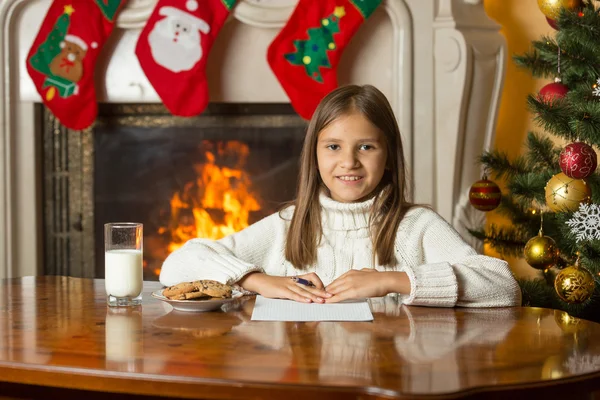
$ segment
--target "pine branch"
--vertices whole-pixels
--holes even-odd
[[[549,36],[543,36],[541,40],[532,42],[534,50],[522,56],[517,56],[518,64],[523,66],[529,69],[535,77],[553,78],[560,75],[564,83],[569,86],[577,82],[588,80],[592,77],[597,76],[598,69],[595,63],[599,61],[598,58],[597,49],[587,43],[583,44],[577,41],[569,41],[565,40],[560,42]],[[558,54],[560,45],[560,65]]]
[[[592,275],[597,276],[600,271],[600,260],[597,258],[599,255],[598,249],[587,249],[583,250],[580,255],[580,261],[581,265],[588,269]]]
[[[560,75],[561,80],[568,86],[596,79],[600,75],[598,67],[590,67],[588,64],[595,54],[585,54],[585,50],[570,49],[571,53],[561,51],[561,64],[560,74],[558,70],[558,47],[555,51],[547,48],[547,54],[537,51],[533,51],[520,55],[513,56],[513,59],[518,66],[528,69],[535,78],[553,79]],[[578,54],[579,51],[580,56],[575,58],[569,54]],[[588,59],[579,58],[587,55]]]
[[[600,20],[593,5],[588,3],[582,11],[584,15],[580,15],[579,12],[573,12],[563,9],[556,21],[559,28],[557,35],[558,42],[577,42],[583,44],[589,44],[593,46],[600,42]]]
[[[593,95],[593,85],[597,82],[593,81],[586,81],[573,84],[569,87],[569,91],[567,95],[570,104],[575,104],[600,100],[600,98]]]
[[[600,61],[597,54],[597,49],[590,48],[577,42],[561,42],[561,62],[560,60],[561,71],[560,76],[565,84],[570,85],[576,82],[585,81],[598,76],[599,69],[593,64]],[[556,51],[554,56],[558,59]]]
[[[468,230],[472,235],[481,240],[483,240],[500,253],[506,256],[521,257],[523,253],[523,249],[526,242],[529,238],[529,235],[521,229],[512,227],[499,227],[493,223],[487,232]]]
[[[529,132],[527,137],[528,159],[528,163],[533,170],[542,171],[549,168],[551,169],[555,168],[558,163],[560,151],[555,148],[553,142],[547,137],[538,136],[532,132]]]
[[[529,172],[514,177],[507,185],[507,186],[512,194],[517,197],[517,201],[533,204],[535,202],[540,205],[545,204],[545,187],[549,179],[557,172],[558,168],[556,166],[553,170],[547,170],[541,173],[535,173]]]
[[[506,154],[496,150],[485,152],[478,158],[478,162],[484,165],[489,170],[492,172],[495,179],[500,179],[505,178],[509,179],[513,177],[527,172],[527,168],[525,160],[519,156],[511,162]]]
[[[569,124],[571,131],[575,133],[575,137],[590,143],[600,146],[600,102],[594,101],[583,101],[581,102],[573,102],[571,107],[572,111],[572,118]]]
[[[522,305],[525,306],[551,308],[554,303],[553,299],[555,296],[553,287],[547,284],[546,279],[537,279],[533,280],[517,279],[519,285],[522,293]]]
[[[531,95],[528,98],[528,105],[530,109],[535,115],[534,120],[545,130],[557,136],[570,138],[573,134],[568,123],[572,112],[567,102],[562,99],[557,99],[550,102],[543,102],[538,98]]]
[[[513,56],[514,62],[520,67],[530,70],[533,76],[539,78],[551,78],[556,76],[557,66],[555,60],[549,60],[546,58],[542,58],[538,51],[532,51],[521,55],[517,55]]]
[[[590,188],[592,193],[591,198],[592,202],[596,204],[600,204],[600,176],[596,173],[585,179],[586,183]]]
[[[532,41],[532,45],[535,50],[540,58],[540,59],[548,61],[553,63],[554,69],[555,74],[558,66],[558,61],[557,57],[558,51],[559,46],[555,38],[549,36],[543,35],[540,40]]]

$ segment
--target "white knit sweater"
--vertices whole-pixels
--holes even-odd
[[[409,210],[400,224],[395,243],[395,253],[397,264],[392,268],[374,265],[372,261],[372,245],[368,229],[369,211],[374,199],[359,203],[339,203],[321,193],[323,238],[317,250],[317,263],[305,272],[315,272],[326,286],[342,274],[352,269],[375,268],[380,271],[403,271],[407,273],[411,286],[410,294],[402,297],[405,304],[441,307],[465,306],[478,307],[516,306],[521,304],[521,293],[506,261],[477,254],[442,217],[427,208],[417,207]],[[239,232],[219,240],[193,239],[171,254],[164,262],[160,275],[160,282],[165,286],[201,279],[211,279],[230,284],[235,283],[253,270],[276,276],[293,276],[305,273],[296,270],[285,258],[284,251],[286,234],[293,211],[291,207],[279,213],[275,213]]]

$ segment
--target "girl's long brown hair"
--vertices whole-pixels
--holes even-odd
[[[303,269],[316,263],[317,247],[321,239],[322,232],[319,193],[322,188],[326,189],[320,177],[317,164],[316,149],[319,133],[340,116],[359,112],[383,132],[386,140],[387,154],[387,164],[385,173],[375,191],[375,199],[370,216],[371,238],[377,264],[385,266],[393,266],[396,262],[394,255],[394,244],[398,227],[407,210],[413,205],[406,200],[406,183],[405,162],[401,137],[398,125],[391,107],[385,96],[376,88],[370,85],[359,86],[355,85],[347,85],[334,90],[323,99],[317,108],[309,124],[301,155],[299,176],[296,199],[293,203],[295,208],[287,236],[285,252],[286,259],[297,269]]]

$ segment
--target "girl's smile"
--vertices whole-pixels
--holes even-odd
[[[331,198],[340,202],[353,202],[360,201],[372,194],[382,179],[387,161],[387,152],[384,134],[362,114],[358,112],[353,113],[339,117],[319,133],[317,144],[317,161],[320,177],[329,190]]]
[[[356,183],[362,179],[362,177],[361,176],[349,175],[346,175],[342,176],[338,176],[337,178],[347,183],[352,184]]]

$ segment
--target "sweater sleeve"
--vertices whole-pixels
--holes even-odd
[[[461,306],[470,307],[488,307],[517,306],[521,304],[521,293],[519,285],[514,278],[507,262],[496,258],[480,255],[462,239],[456,230],[434,211],[425,210],[414,228],[420,232],[420,248],[422,264],[404,267],[411,284],[411,294],[404,299],[405,304],[445,307]]]
[[[255,271],[262,271],[268,256],[280,246],[279,242],[285,237],[285,222],[278,213],[274,213],[241,231],[216,241],[205,239],[192,239],[169,255],[162,265],[159,280],[164,286],[170,286],[182,282],[203,279],[210,279],[229,284],[233,284],[249,273]]]

